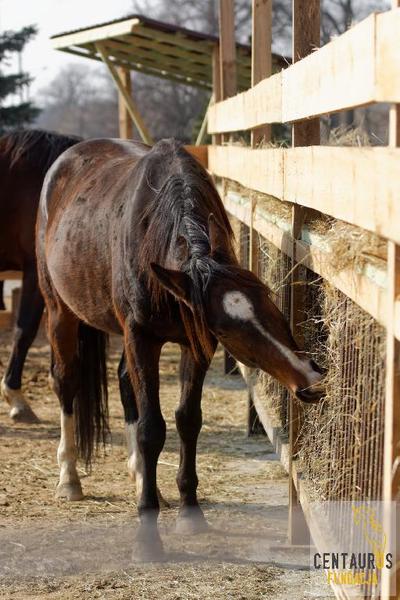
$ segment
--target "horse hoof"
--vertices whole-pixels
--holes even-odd
[[[84,497],[81,485],[79,481],[74,483],[70,483],[58,484],[56,490],[55,494],[55,498],[68,501],[81,501]]]
[[[13,389],[8,386],[3,378],[0,385],[1,396],[10,407],[10,418],[15,422],[32,424],[41,422],[25,400],[21,389]]]
[[[23,406],[16,406],[12,408],[9,414],[10,418],[16,423],[36,424],[40,423],[40,419],[37,416],[29,406],[28,404]]]
[[[166,556],[161,538],[158,533],[144,537],[139,534],[134,541],[132,555],[132,559],[133,563],[162,562],[166,561]]]
[[[195,535],[207,532],[209,528],[208,524],[201,509],[196,509],[192,508],[188,509],[186,508],[183,513],[178,514],[176,523],[175,528],[176,533],[183,535]]]

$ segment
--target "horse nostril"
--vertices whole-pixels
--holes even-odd
[[[312,359],[310,360],[310,364],[313,370],[322,375],[326,375],[327,370],[326,369],[321,367]]]
[[[315,404],[319,402],[323,399],[324,395],[324,389],[320,386],[314,388],[298,389],[295,394],[296,397],[303,402],[310,404]]]

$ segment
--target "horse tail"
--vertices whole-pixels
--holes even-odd
[[[80,321],[78,334],[79,380],[79,386],[74,405],[76,440],[79,455],[84,460],[86,467],[90,469],[94,450],[97,450],[100,444],[104,447],[109,434],[108,413],[107,367],[106,363],[108,342],[108,336],[104,333],[81,322]]]

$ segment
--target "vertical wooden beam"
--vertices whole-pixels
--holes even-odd
[[[237,88],[236,51],[235,32],[234,5],[234,0],[219,0],[219,32],[220,44],[219,49],[220,95],[220,99],[223,100],[236,94]],[[225,351],[225,373],[234,371],[236,367],[236,362],[230,354]],[[222,143],[230,140],[231,134],[224,134],[218,137]]]
[[[202,145],[206,137],[207,133],[208,112],[211,105],[214,104],[214,99],[213,94],[211,94],[210,99],[207,105],[201,125],[195,142],[195,146],[199,146]]]
[[[292,0],[293,16],[292,50],[293,62],[300,60],[320,45],[320,0]],[[298,437],[300,429],[300,414],[299,407],[294,399],[291,399],[289,407],[289,528],[288,535],[290,544],[303,544],[309,542],[309,531],[301,510],[294,481],[293,459],[298,451]],[[290,305],[291,325],[292,332],[299,345],[303,345],[302,330],[299,324],[303,322],[305,318],[304,302],[305,298],[305,286],[298,283],[299,277],[299,268],[293,265],[291,280],[291,301]],[[319,119],[314,119],[294,124],[292,128],[292,147],[320,144],[320,130]],[[306,213],[303,207],[294,204],[292,211],[293,262],[295,260],[296,241],[300,236]]]
[[[220,47],[218,43],[214,47],[212,57],[212,77],[213,91],[212,95],[213,99],[213,102],[219,102],[221,99],[221,87],[220,64]],[[222,139],[220,134],[212,134],[212,145],[220,144]]]
[[[121,92],[118,92],[119,125],[119,134],[120,138],[125,139],[131,139],[133,136],[133,132],[132,121],[123,96],[122,96]],[[123,86],[129,96],[132,96],[131,74],[129,69],[122,67],[118,67],[117,69]]]
[[[272,69],[272,56],[271,52],[272,36],[272,0],[252,0],[252,43],[251,84],[252,86],[271,75]],[[259,274],[259,234],[254,230],[253,223],[253,219],[257,201],[254,192],[251,195],[251,215],[249,247],[249,269],[258,276]],[[248,435],[258,434],[264,431],[255,408],[251,392],[249,391],[247,413],[248,413],[247,426]],[[253,149],[262,141],[267,142],[271,140],[271,129],[270,124],[251,131],[251,145]]]
[[[386,389],[384,419],[385,428],[384,433],[383,482],[382,499],[386,502],[397,502],[397,508],[400,508],[400,343],[394,336],[395,322],[395,302],[400,296],[400,246],[389,240],[388,245],[388,279],[387,291],[388,295],[387,308],[389,312],[386,331],[387,338],[386,347]],[[382,581],[381,600],[388,600],[395,588],[395,597],[400,598],[400,562],[394,563],[393,570],[383,570],[382,575]],[[396,527],[397,531],[393,531],[391,522],[392,516],[392,510],[386,510],[384,516],[384,531],[388,537],[387,544],[392,552],[391,544],[397,545],[397,559],[399,562],[400,526],[399,522],[400,511],[397,510]],[[391,106],[390,112],[389,135],[389,145],[393,147],[400,147],[400,104]],[[400,0],[392,0],[392,9],[400,8]]]
[[[96,48],[115,83],[119,92],[125,103],[126,108],[134,123],[143,141],[152,146],[153,141],[145,125],[136,105],[133,100],[132,96],[128,93],[124,86],[116,66],[109,57],[107,48],[100,42],[95,43]]]
[[[220,42],[220,69],[221,91],[221,99],[223,100],[236,94],[237,90],[236,48],[235,35],[234,8],[234,0],[220,0],[220,18],[219,22]]]
[[[252,86],[271,75],[272,69],[272,56],[271,52],[272,36],[272,0],[252,0],[252,49],[251,82]],[[253,193],[251,197],[252,209],[252,218],[250,226],[250,244],[249,267],[255,274],[258,274],[259,256],[259,235],[254,231],[253,224],[253,217],[257,202]],[[267,125],[252,131],[251,134],[251,145],[254,149],[262,139],[267,142],[271,140],[271,126]]]
[[[320,46],[320,0],[292,0],[293,18],[292,49],[292,59],[294,63],[302,59]],[[295,124],[292,129],[292,140],[294,146],[308,146],[320,143],[320,122],[318,118]]]
[[[252,46],[251,85],[254,86],[262,80],[270,76],[272,72],[272,55],[271,51],[272,37],[272,0],[252,0]],[[260,128],[253,130],[251,134],[251,144],[254,149],[261,140],[268,142],[271,140],[271,126],[267,125]]]
[[[236,94],[237,90],[236,46],[235,35],[234,0],[220,0],[220,16],[219,23],[220,45],[220,73],[221,101]],[[222,141],[227,142],[232,138],[232,134],[222,134]]]

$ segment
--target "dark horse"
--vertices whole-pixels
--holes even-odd
[[[124,405],[129,456],[128,467],[136,482],[140,523],[136,540],[137,557],[162,557],[163,549],[157,526],[159,504],[156,483],[157,460],[165,442],[166,428],[159,402],[159,359],[162,346],[169,340],[181,345],[181,398],[176,413],[176,422],[181,442],[180,464],[177,479],[181,502],[177,526],[181,532],[192,532],[204,528],[206,523],[197,501],[196,446],[202,420],[201,405],[202,385],[218,340],[239,360],[251,367],[258,367],[273,375],[303,401],[312,402],[320,400],[322,376],[317,366],[298,350],[285,320],[270,298],[267,287],[250,272],[240,267],[232,249],[232,232],[224,207],[212,182],[203,168],[174,140],[163,140],[151,148],[141,143],[112,140],[94,140],[79,144],[64,153],[51,168],[45,179],[38,215],[37,248],[39,278],[48,313],[48,330],[52,351],[52,375],[61,406],[61,439],[57,455],[61,473],[56,495],[70,500],[82,498],[82,491],[76,467],[77,452],[74,433],[75,418],[77,446],[86,463],[90,463],[94,444],[104,439],[107,430],[106,387],[104,352],[104,333],[116,333],[124,335],[124,351],[119,370],[121,394]]]
[[[78,143],[79,139],[39,130],[19,130],[0,137],[0,180],[1,184],[0,207],[0,271],[13,270],[23,271],[22,295],[18,312],[12,351],[6,371],[1,383],[1,394],[10,406],[10,415],[15,421],[36,422],[37,418],[24,398],[21,389],[22,372],[27,352],[36,334],[42,316],[44,303],[38,286],[35,249],[35,224],[41,189],[45,175],[49,167],[61,153],[72,145]],[[0,309],[5,307],[2,301],[3,285],[0,285]]]

